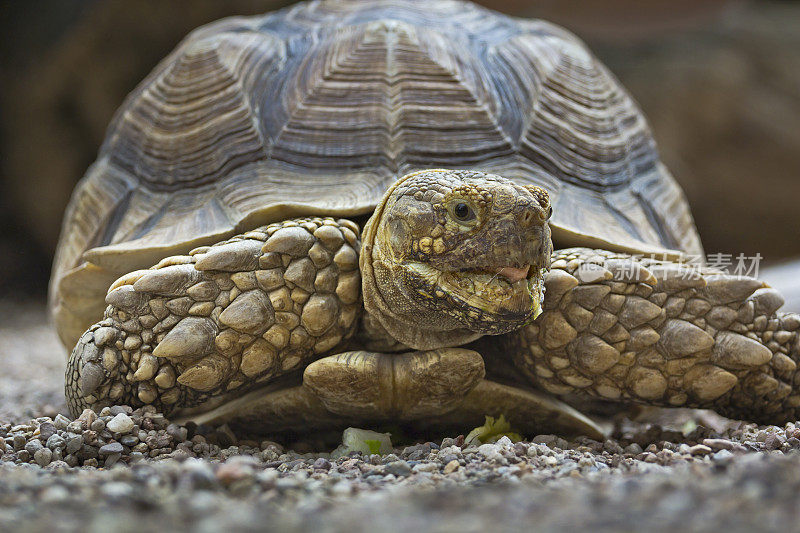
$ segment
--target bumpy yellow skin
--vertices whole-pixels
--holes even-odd
[[[800,417],[800,373],[796,372],[800,354],[800,314],[777,312],[784,301],[778,292],[754,278],[730,276],[716,270],[602,251],[577,248],[557,251],[546,282],[547,296],[541,318],[505,338],[505,351],[536,386],[557,395],[577,395],[615,401],[629,401],[671,407],[710,408],[726,416],[779,425]]]
[[[119,279],[108,291],[105,319],[90,328],[81,338],[69,361],[66,392],[72,412],[104,402],[156,405],[164,410],[195,405],[208,399],[268,381],[299,368],[349,339],[354,334],[361,311],[361,280],[358,268],[359,228],[351,221],[312,217],[271,224],[213,246],[196,249],[185,256],[167,258],[149,270],[134,272]]]

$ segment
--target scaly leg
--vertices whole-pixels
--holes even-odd
[[[66,373],[66,394],[71,411],[77,415],[86,407],[98,407],[111,402],[135,405],[152,404],[167,412],[177,407],[193,406],[215,396],[271,380],[331,351],[353,334],[361,308],[361,284],[358,266],[359,228],[350,220],[312,217],[272,224],[209,247],[198,248],[186,256],[168,257],[151,269],[133,272],[117,280],[108,291],[105,318],[82,335],[69,360]]]
[[[611,400],[630,401],[663,406],[709,408],[729,417],[779,424],[800,418],[800,373],[796,372],[800,353],[800,314],[775,312],[784,303],[778,292],[754,278],[732,276],[710,269],[699,269],[683,264],[588,249],[578,248],[557,251],[547,278],[544,311],[536,321],[506,338],[516,364],[543,389],[558,395],[583,395]]]

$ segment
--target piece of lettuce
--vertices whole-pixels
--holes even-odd
[[[490,416],[485,416],[485,421],[484,425],[473,429],[465,438],[465,447],[471,445],[477,445],[489,443],[494,443],[504,436],[506,436],[513,442],[515,442],[523,440],[522,436],[518,433],[512,430],[510,423],[506,419],[502,413],[497,419]]]
[[[358,451],[365,455],[376,454],[383,455],[393,452],[393,447],[390,439],[391,433],[379,433],[374,431],[350,427],[343,431],[342,443],[331,455],[335,458],[346,455],[354,451]]]

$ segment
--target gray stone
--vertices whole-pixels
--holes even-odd
[[[398,460],[390,463],[386,465],[384,469],[387,474],[392,474],[399,477],[408,475],[412,472],[412,468],[407,462],[403,460]]]
[[[54,424],[50,422],[43,422],[39,427],[40,433],[40,437],[43,441],[47,442],[50,437],[56,433],[56,428]]]
[[[84,441],[83,437],[80,435],[76,435],[71,437],[67,440],[66,449],[66,453],[71,455],[76,453],[82,448]]]
[[[34,460],[39,466],[44,467],[48,466],[51,462],[53,454],[49,448],[42,447],[36,451],[33,455]]]
[[[106,444],[99,448],[99,453],[101,456],[115,454],[121,454],[123,451],[123,445],[118,442],[111,442],[113,443]]]

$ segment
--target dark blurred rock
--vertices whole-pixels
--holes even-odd
[[[3,49],[2,84],[0,88],[0,131],[3,156],[0,169],[3,203],[48,253],[52,254],[58,238],[63,211],[73,187],[94,159],[111,117],[124,98],[185,35],[196,27],[227,16],[263,13],[291,3],[285,0],[197,0],[190,2],[165,2],[157,0],[110,0],[101,2],[69,0],[71,11],[59,7],[59,2],[49,2],[55,9],[37,9],[25,1],[7,5],[2,16]]]
[[[779,258],[800,256],[800,206],[800,33],[800,3],[760,3],[724,11],[714,23],[703,29],[662,35],[656,40],[631,46],[598,44],[594,49],[640,103],[651,123],[665,161],[685,190],[707,252],[760,253],[769,262]]]

